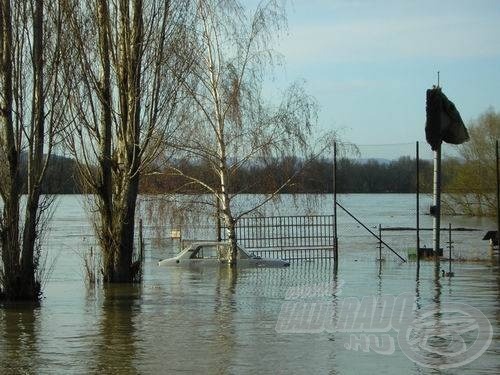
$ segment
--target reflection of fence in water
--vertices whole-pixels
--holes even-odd
[[[332,270],[332,263],[328,261],[316,261],[314,262],[302,262],[294,263],[293,267],[279,268],[250,268],[238,273],[238,294],[250,297],[286,298],[289,297],[309,297],[306,293],[310,290],[314,290],[318,294],[323,294],[329,296],[340,288],[343,283]]]
[[[333,259],[334,245],[334,215],[308,215],[306,216],[285,216],[263,217],[245,217],[239,220],[236,229],[236,234],[239,244],[255,254],[265,257],[279,258],[289,260]],[[227,233],[223,230],[223,239],[227,239]]]

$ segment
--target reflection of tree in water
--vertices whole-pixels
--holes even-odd
[[[13,307],[0,308],[0,374],[36,374],[39,370],[40,364],[38,338],[39,328],[39,309],[31,305],[21,306],[17,305]]]
[[[215,290],[214,309],[214,315],[216,328],[216,332],[214,336],[214,343],[216,347],[216,352],[219,356],[214,373],[222,373],[227,372],[229,366],[235,354],[236,346],[235,338],[236,334],[236,329],[233,316],[236,309],[236,300],[235,296],[238,274],[238,269],[235,267],[220,267]]]
[[[101,319],[99,327],[99,335],[100,341],[95,348],[95,363],[91,371],[101,374],[138,374],[139,372],[135,367],[134,361],[137,353],[136,342],[138,339],[136,333],[136,318],[140,311],[140,303],[141,289],[140,285],[125,284],[127,285],[108,285],[104,286]]]
[[[440,266],[438,261],[434,266],[434,294],[433,301],[435,304],[436,309],[438,310],[440,309],[442,288],[440,278]]]

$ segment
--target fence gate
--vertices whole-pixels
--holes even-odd
[[[334,215],[313,215],[309,216],[285,216],[263,217],[244,217],[239,220],[236,227],[236,233],[238,244],[257,255],[270,258],[278,258],[291,261],[323,259],[333,259],[335,242]],[[227,234],[224,229],[221,234],[223,239],[227,239]]]

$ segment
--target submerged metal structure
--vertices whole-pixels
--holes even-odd
[[[426,91],[426,125],[425,127],[426,139],[434,153],[433,194],[433,206],[431,206],[430,212],[433,217],[433,246],[436,262],[440,261],[438,255],[440,248],[441,189],[441,146],[442,142],[454,144],[461,144],[470,139],[467,130],[459,113],[455,106],[446,96],[438,85]]]
[[[334,215],[304,215],[302,216],[271,216],[267,217],[251,216],[241,218],[236,225],[236,232],[239,244],[250,252],[265,257],[279,258],[290,261],[309,260],[333,260],[337,263],[335,228],[334,223],[335,219]],[[222,234],[226,236],[226,230]]]

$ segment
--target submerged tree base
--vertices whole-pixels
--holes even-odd
[[[8,301],[10,302],[21,301],[32,302],[36,302],[40,301],[42,295],[41,286],[40,282],[35,281],[34,285],[28,285],[31,283],[25,283],[19,276],[6,288],[0,288],[0,302]]]

